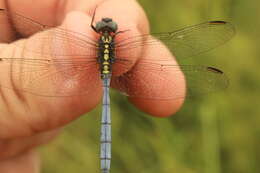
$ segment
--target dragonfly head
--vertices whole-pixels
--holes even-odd
[[[117,23],[116,23],[110,18],[102,18],[102,20],[96,23],[96,27],[95,27],[98,32],[111,32],[115,33],[116,32],[118,28]]]

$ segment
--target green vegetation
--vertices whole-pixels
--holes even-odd
[[[230,87],[225,91],[187,101],[181,110],[175,115],[169,118],[161,119],[148,116],[134,108],[125,98],[115,93],[112,94],[112,127],[113,131],[112,168],[111,173],[239,173],[255,173],[260,172],[259,162],[260,158],[260,118],[259,95],[260,82],[259,78],[260,50],[260,33],[260,2],[256,0],[220,0],[216,1],[204,0],[164,0],[159,2],[150,0],[139,0],[148,15],[152,32],[169,31],[210,20],[224,20],[232,22],[236,27],[237,31],[236,36],[228,43],[210,52],[191,59],[190,64],[201,64],[214,65],[226,72],[230,79]],[[62,135],[52,143],[42,148],[43,164],[43,173],[99,173],[99,150],[100,106],[86,116],[83,116],[72,124],[66,127]]]

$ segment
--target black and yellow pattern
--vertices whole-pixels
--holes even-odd
[[[104,79],[110,77],[110,76],[112,72],[112,65],[114,57],[114,52],[113,45],[114,41],[112,36],[109,33],[105,32],[100,38],[99,46],[100,50],[99,60],[100,64],[101,78]]]

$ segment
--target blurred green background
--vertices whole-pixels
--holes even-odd
[[[260,1],[254,0],[220,0],[216,1],[204,0],[164,0],[160,1],[152,0],[138,0],[146,11],[153,32],[170,31],[209,20],[224,20],[232,22],[235,26],[237,31],[236,36],[229,42],[223,46],[202,55],[193,62],[191,57],[191,64],[204,64],[217,66],[225,72],[230,79],[230,85],[227,90],[187,101],[181,110],[175,115],[169,118],[162,119],[149,116],[139,111],[127,102],[127,99],[114,93],[112,97],[112,129],[113,141],[111,173],[207,173],[260,173],[260,118],[259,95],[260,82],[259,77],[260,51],[258,47],[260,43],[259,31],[260,27]],[[74,172],[81,173],[99,173],[99,139],[101,106],[67,126],[61,136],[51,143],[41,148],[43,173],[70,173]]]

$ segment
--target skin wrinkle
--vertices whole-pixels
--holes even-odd
[[[2,106],[6,108],[9,113],[11,109],[9,108],[11,108],[8,101],[7,97],[5,95],[5,91],[4,93],[2,87],[0,87],[0,92],[2,103],[4,103],[5,106]]]
[[[20,100],[20,103],[24,104],[22,105],[26,105],[28,106],[26,99],[22,93],[20,92],[18,88],[20,87],[18,85],[17,87],[15,80],[14,82],[13,69],[13,64],[11,64],[10,67],[10,76],[11,86],[14,92],[16,97],[18,98],[16,99]],[[22,64],[21,67],[18,68],[22,69]]]
[[[25,115],[27,116],[27,120],[23,120],[24,124],[28,124],[26,125],[28,128],[28,134],[26,134],[26,136],[31,135],[36,135],[42,133],[43,133],[44,129],[52,129],[50,123],[51,117],[47,116],[44,116],[44,118],[37,118],[37,120],[32,119],[31,117],[33,117],[33,118],[38,115],[32,115],[33,110],[30,109],[31,106],[29,106],[27,110],[29,111],[24,112],[24,116]],[[43,112],[45,111],[41,111],[47,108],[42,108],[42,105],[40,104],[37,105],[37,109],[39,113]],[[35,123],[30,123],[32,121]],[[23,115],[22,117],[24,117]],[[20,121],[22,121],[21,119]]]
[[[22,35],[18,32],[16,27],[15,26],[14,21],[13,23],[12,17],[9,16],[8,19],[9,19],[8,22],[10,25],[8,25],[12,28],[10,28],[13,33],[15,36],[14,40],[9,40],[9,44],[11,41],[14,41],[18,39],[22,38]],[[6,9],[9,10],[8,6]]]
[[[26,125],[30,128],[28,128],[31,134],[38,134],[42,132],[44,128],[52,129],[50,127],[50,122],[51,122],[50,120],[51,118],[47,116],[47,118],[37,120],[41,123],[30,123],[30,121],[27,122],[28,125]],[[26,114],[30,117],[32,116],[34,116],[29,113]],[[44,124],[45,127],[43,128],[41,124]],[[39,109],[39,112],[41,112],[41,109]]]
[[[8,112],[12,112],[11,106],[9,102],[9,98],[8,100],[7,98],[4,93],[5,93],[4,89],[1,87],[0,86],[1,94],[2,98],[4,103],[6,107]],[[10,81],[11,79],[11,74],[10,76]],[[12,53],[14,53],[13,51]]]
[[[20,99],[21,103],[26,103],[26,100],[22,93],[20,93],[16,86],[14,81],[13,79],[12,70],[13,68],[12,67],[14,66],[10,65],[10,69],[9,73],[12,75],[9,76],[10,78],[11,85],[15,94],[15,95],[18,99],[19,101]],[[12,20],[8,20],[9,25],[11,28],[11,29],[16,36],[17,37],[18,32],[17,32],[15,27],[13,27],[14,25]],[[15,52],[15,48],[13,52],[12,50],[12,56],[9,58],[14,57]],[[5,101],[5,104],[8,105],[8,109],[11,110],[9,105],[7,103],[9,102]],[[8,10],[8,6],[7,4],[7,8]],[[1,92],[3,91],[1,88]],[[29,105],[25,104],[23,105],[27,105],[27,106]],[[12,18],[7,18],[10,19]],[[23,56],[23,53],[22,54]]]

